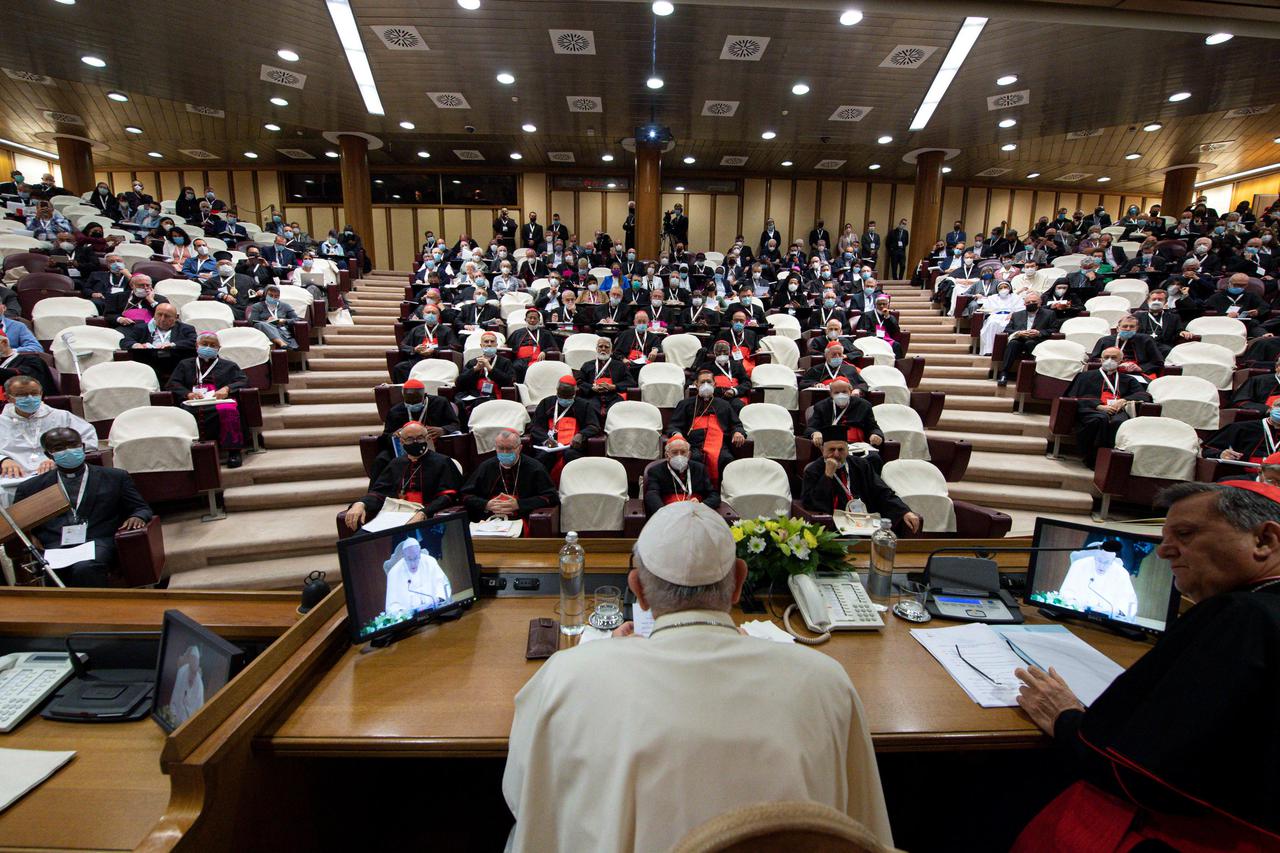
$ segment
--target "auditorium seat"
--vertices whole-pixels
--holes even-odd
[[[1197,376],[1185,375],[1160,376],[1149,383],[1147,390],[1153,399],[1153,403],[1160,406],[1160,416],[1180,421],[1199,431],[1216,431],[1220,425],[1220,397],[1218,389],[1207,380]]]
[[[530,363],[526,372],[524,383],[517,383],[516,387],[522,403],[531,411],[545,398],[556,394],[560,378],[566,374],[566,365],[561,361],[544,361]]]
[[[138,260],[131,263],[130,272],[135,275],[141,274],[149,276],[154,284],[158,285],[161,281],[173,279],[180,279],[184,280],[180,273],[175,270],[171,264],[162,261]]]
[[[604,436],[604,455],[621,461],[627,469],[629,481],[636,481],[648,462],[661,456],[663,420],[662,414],[656,406],[640,401],[623,400],[610,407],[603,424]],[[599,439],[593,439],[594,450],[599,448]]]
[[[80,391],[79,374],[88,367],[114,360],[123,336],[117,329],[95,326],[84,325],[66,328],[54,339],[50,347],[59,376],[60,387],[65,394],[78,395]]]
[[[523,435],[530,421],[529,412],[522,404],[514,400],[504,399],[497,399],[484,401],[471,410],[468,427],[473,436],[475,453],[477,457],[493,452],[496,435],[506,429],[512,429]]]
[[[869,829],[843,812],[817,802],[786,802],[772,801],[735,808],[705,822],[689,831],[671,853],[750,853],[757,851],[820,851],[832,853],[895,853],[892,849],[883,846]]]
[[[797,411],[799,404],[798,380],[794,369],[780,364],[761,364],[756,366],[751,377],[753,390],[763,390],[763,402],[776,404],[790,411]]]
[[[205,496],[208,502],[208,513],[202,520],[211,521],[226,515],[217,505],[217,496],[222,487],[217,444],[211,441],[201,441],[195,416],[180,407],[141,407],[123,412],[114,419],[108,440],[114,456],[114,466],[128,470],[144,499],[151,505]]]
[[[794,461],[796,457],[796,436],[792,414],[785,408],[776,404],[766,402],[746,404],[739,412],[740,423],[753,446],[754,457]]]
[[[168,300],[181,315],[184,308],[189,304],[195,303],[201,296],[202,289],[199,283],[183,278],[171,278],[155,283],[154,292]],[[225,303],[216,303],[226,307]],[[183,322],[190,322],[183,317]],[[198,330],[204,328],[197,326]]]
[[[1016,387],[1020,412],[1024,409],[1026,400],[1049,402],[1063,395],[1072,380],[1083,368],[1088,352],[1080,343],[1069,340],[1047,340],[1037,346],[1031,359],[1024,359],[1018,364]]]
[[[571,335],[565,340],[562,350],[563,358],[567,366],[573,370],[578,370],[588,361],[595,359],[596,355],[595,349],[599,336],[593,333],[576,333]]]
[[[684,370],[692,370],[696,365],[703,347],[701,339],[692,334],[682,333],[669,335],[662,339],[662,351],[666,362],[673,364]]]
[[[109,253],[119,255],[127,266],[137,261],[147,261],[154,255],[149,246],[136,243],[126,242],[116,244]]]
[[[482,354],[481,337],[489,332],[478,330],[466,335],[463,342],[463,360],[464,364],[476,358]],[[498,347],[503,348],[506,344],[506,337],[502,332],[492,332],[496,337]]]
[[[1226,348],[1235,356],[1242,356],[1247,346],[1247,333],[1245,324],[1237,319],[1225,316],[1204,316],[1193,319],[1187,323],[1185,330],[1197,336],[1201,342],[1220,346]]]
[[[581,536],[638,536],[645,520],[642,500],[628,498],[628,473],[622,462],[611,458],[587,456],[569,462],[562,468],[559,487],[560,503],[559,524],[561,533],[575,531]]]
[[[1065,340],[1079,345],[1088,353],[1092,351],[1098,340],[1111,334],[1115,324],[1105,318],[1091,315],[1068,318],[1061,326],[1059,332]]]
[[[19,252],[5,256],[0,266],[5,272],[20,267],[24,268],[27,274],[40,272],[44,272],[48,268],[49,260],[48,255],[30,252]],[[0,219],[0,223],[12,221]],[[10,223],[16,225],[19,223]]]
[[[799,321],[793,316],[789,314],[771,314],[765,318],[775,332],[775,336],[783,337],[795,341],[801,339],[801,327]]]
[[[460,372],[458,365],[452,360],[445,358],[426,358],[416,363],[410,371],[409,378],[422,381],[428,394],[441,395],[441,389],[446,386],[453,387]]]
[[[131,409],[153,405],[151,395],[161,391],[154,369],[145,364],[129,361],[112,361],[94,365],[84,370],[81,380],[81,395],[83,403],[83,417],[93,424],[100,438],[105,438],[109,433],[112,421],[122,413]]]
[[[198,332],[207,331],[219,331],[232,328],[236,322],[231,307],[224,302],[209,300],[196,300],[187,302],[179,309],[179,318],[182,322],[193,326]]]
[[[1107,284],[1104,289],[1104,293],[1110,296],[1127,299],[1130,310],[1138,309],[1145,303],[1149,290],[1147,282],[1138,279],[1126,278],[1118,278]]]
[[[685,396],[688,383],[685,370],[668,360],[663,362],[652,362],[641,367],[638,378],[641,400],[661,408],[674,408]]]
[[[892,346],[882,339],[874,336],[865,336],[853,340],[853,347],[863,356],[872,360],[872,364],[890,366],[895,364],[896,358]]]
[[[1102,495],[1101,518],[1107,520],[1112,500],[1149,507],[1153,505],[1156,495],[1160,490],[1176,483],[1195,479],[1200,451],[1200,440],[1194,429],[1181,421],[1166,417],[1137,417],[1123,422],[1116,433],[1115,448],[1099,448],[1094,475],[1094,485]]]
[[[922,535],[927,538],[937,536],[958,536],[964,538],[1001,538],[1009,532],[1012,521],[1007,514],[963,501],[956,501],[950,497],[944,477],[936,467],[922,460],[905,459],[886,462],[881,475],[886,484],[892,488],[909,508],[923,519]]]
[[[792,491],[787,472],[780,463],[773,459],[757,457],[733,460],[726,465],[721,473],[720,493],[722,501],[729,506],[735,516],[741,518],[771,518],[781,513],[789,513],[792,505]]]
[[[21,252],[30,252],[37,249],[48,248],[50,244],[44,241],[38,240],[33,237],[14,233],[0,233],[0,255],[15,254]]]
[[[281,301],[290,306],[300,319],[305,319],[309,322],[311,330],[315,330],[327,325],[327,301],[315,298],[309,291],[300,286],[288,284],[279,284]]]
[[[86,324],[87,318],[99,316],[96,306],[90,301],[78,296],[48,296],[33,304],[31,315],[36,338],[46,346],[63,330]]]
[[[886,440],[896,442],[900,447],[899,458],[929,460],[930,454],[922,420],[917,412],[908,406],[890,403],[873,406],[873,414]]]
[[[878,391],[884,393],[884,402],[902,405],[910,405],[912,393],[908,387],[904,376],[896,367],[889,365],[874,364],[866,367],[860,371],[861,377],[872,391]]]
[[[1182,375],[1198,376],[1207,380],[1220,390],[1230,390],[1235,366],[1235,357],[1229,349],[1213,343],[1191,341],[1174,346],[1165,359],[1166,366],[1181,368]]]
[[[776,334],[760,339],[758,351],[762,353],[768,353],[770,357],[770,364],[783,367],[794,372],[798,367],[800,352],[795,340],[784,335]],[[757,369],[765,364],[757,362]],[[754,370],[751,377],[754,384],[754,375]]]

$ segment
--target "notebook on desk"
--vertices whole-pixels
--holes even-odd
[[[0,812],[50,777],[77,754],[73,751],[59,751],[27,750],[0,748]]]

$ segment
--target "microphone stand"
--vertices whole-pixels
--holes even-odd
[[[36,548],[28,536],[15,521],[6,507],[0,504],[0,515],[27,549],[31,559],[27,566],[28,570],[39,577],[45,574],[52,578],[57,587],[65,588],[65,584],[60,578],[44,557],[42,552]],[[32,566],[38,567],[39,571],[32,570]]]

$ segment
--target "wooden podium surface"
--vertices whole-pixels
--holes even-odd
[[[524,660],[529,619],[554,616],[555,598],[484,599],[456,621],[429,627],[384,649],[347,649],[307,694],[258,741],[259,747],[279,756],[504,756],[513,715],[515,695],[541,664]],[[909,632],[911,625],[886,613],[882,632],[841,632],[817,649],[843,663],[863,701],[874,742],[879,751],[942,750],[1033,746],[1045,742],[1039,731],[1018,708],[984,709],[975,704]],[[1149,645],[1092,628],[1073,626],[1069,629],[1126,668],[1143,654]],[[734,612],[736,621],[771,618]],[[954,623],[937,620],[924,627],[945,627]],[[1029,622],[1045,621],[1031,611]]]

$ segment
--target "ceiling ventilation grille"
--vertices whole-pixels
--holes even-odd
[[[927,61],[938,48],[934,46],[918,45],[897,45],[882,61],[878,67],[909,69],[917,68]]]
[[[595,55],[596,49],[593,31],[585,30],[548,29],[554,54],[565,55]]]
[[[750,61],[759,61],[763,56],[770,41],[770,37],[765,37],[745,35],[727,35],[719,58],[723,60]]]
[[[845,165],[846,160],[824,159],[815,164],[814,169],[833,170],[838,169]]]
[[[1005,168],[1001,168],[993,167],[977,173],[975,176],[982,177],[993,177],[1005,174],[1012,170]]]
[[[261,67],[260,80],[271,82],[298,89],[303,89],[308,75],[295,72],[282,68],[270,66],[263,64]]]
[[[570,112],[577,113],[603,113],[603,108],[602,98],[593,96],[566,96],[567,104]]]
[[[574,153],[566,151],[559,151],[555,152],[547,152],[548,161],[562,163],[572,163],[576,162]]]
[[[10,78],[18,81],[42,85],[53,86],[55,81],[49,76],[27,71],[4,68],[3,71]]]
[[[185,108],[189,112],[208,117],[215,118],[225,118],[225,111],[210,107],[197,105],[188,103]]]
[[[1102,135],[1104,131],[1100,129],[1079,130],[1070,132],[1066,135],[1067,139],[1075,140],[1096,137]]]
[[[1222,140],[1201,144],[1195,149],[1201,152],[1206,153],[1221,151],[1231,148],[1235,144],[1235,140]]]
[[[85,123],[79,115],[58,111],[45,110],[42,115],[49,121],[63,124],[82,125]]]
[[[453,152],[460,160],[475,161],[480,161],[485,159],[480,151],[473,149],[454,149]]]
[[[195,159],[209,160],[210,159],[217,159],[217,156],[212,153],[202,149],[179,149],[179,152]]]
[[[742,166],[746,164],[748,160],[748,156],[734,155],[725,155],[720,162],[720,165],[725,166]]]
[[[701,115],[705,116],[720,117],[731,117],[735,115],[740,101],[705,100]]]
[[[309,159],[315,159],[314,155],[305,150],[296,148],[285,148],[281,149],[275,149],[280,153],[292,159],[306,160]]]
[[[1264,106],[1253,106],[1234,109],[1226,113],[1226,117],[1234,119],[1239,118],[1244,118],[1269,112],[1274,105],[1266,105]]]
[[[997,110],[1026,105],[1030,102],[1030,89],[1010,92],[987,97],[987,106],[989,111]]]
[[[428,51],[429,48],[416,26],[401,24],[393,24],[391,25],[375,25],[370,27],[387,49],[400,51]]]
[[[428,95],[437,108],[446,109],[470,109],[470,104],[461,92],[427,92]]]
[[[852,122],[861,121],[874,108],[866,106],[842,105],[837,107],[829,117],[829,121]]]
[[[1071,182],[1078,181],[1090,176],[1091,173],[1082,173],[1074,172],[1065,174],[1053,180],[1064,182]]]

